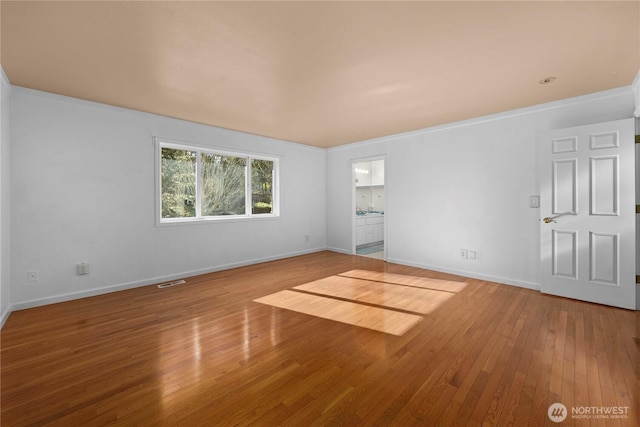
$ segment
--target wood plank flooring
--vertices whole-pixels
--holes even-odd
[[[256,302],[290,310],[352,325],[400,336],[404,334],[412,327],[422,320],[421,316],[376,307],[313,295],[285,290],[254,300]]]
[[[406,286],[339,276],[333,276],[326,278],[294,287],[293,289],[373,304],[380,306],[423,314],[429,313],[441,305],[453,295],[452,293],[440,291]]]
[[[342,273],[338,276],[356,278],[390,284],[395,284],[443,291],[457,293],[466,287],[466,282],[428,278],[403,274],[365,270],[358,270],[356,269]]]
[[[216,426],[248,425],[265,426],[357,425],[430,426],[556,426],[640,426],[640,317],[639,313],[544,295],[536,291],[447,275],[361,257],[324,252],[189,278],[186,284],[163,289],[150,286],[12,313],[0,333],[1,361],[0,423],[4,426],[58,426],[145,425]],[[365,271],[368,281],[387,275],[424,277],[466,284],[404,334],[397,336],[258,303],[252,300],[354,270]],[[626,407],[626,418],[570,418],[557,425],[547,417],[547,408],[557,401],[568,407]]]

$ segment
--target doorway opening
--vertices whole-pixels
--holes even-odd
[[[353,188],[352,204],[353,208],[353,253],[357,255],[386,260],[385,233],[385,213],[386,209],[385,194],[385,157],[372,158],[355,160],[352,164]]]

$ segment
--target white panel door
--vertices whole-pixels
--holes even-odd
[[[540,212],[545,217],[540,223],[542,292],[592,302],[630,309],[636,309],[635,260],[635,168],[634,119],[629,119],[553,131],[543,137],[539,161],[540,185]]]

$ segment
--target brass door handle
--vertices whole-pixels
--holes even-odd
[[[548,224],[553,222],[555,223],[556,222],[555,219],[562,216],[570,215],[574,216],[577,214],[573,212],[568,212],[566,213],[561,213],[554,216],[542,218],[544,219],[540,220],[546,224]]]

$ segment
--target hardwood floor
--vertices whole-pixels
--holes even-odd
[[[488,425],[544,426],[571,425],[639,426],[640,315],[639,313],[549,296],[525,289],[405,267],[367,258],[323,252],[190,278],[186,284],[162,289],[150,286],[12,313],[1,332],[1,422],[3,426],[196,425],[217,426],[240,425],[274,426],[345,425],[471,426]],[[387,277],[418,276],[468,283],[402,335],[397,336],[258,303],[253,300],[300,285],[356,269],[392,273]],[[584,413],[586,407],[626,407],[626,418],[571,419],[574,406]],[[557,401],[568,407],[569,417],[559,425],[548,419],[547,408]]]

